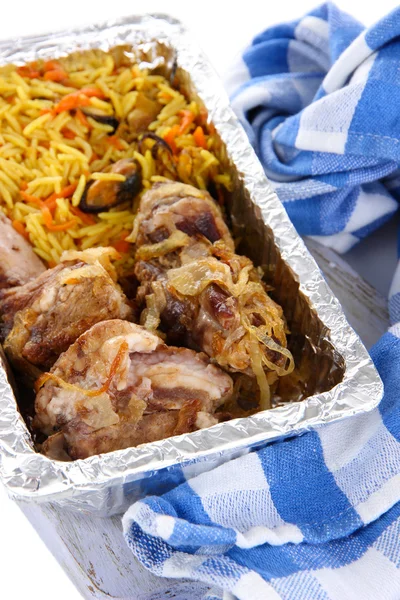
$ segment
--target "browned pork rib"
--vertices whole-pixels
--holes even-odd
[[[77,459],[157,440],[211,425],[217,422],[212,413],[232,394],[232,382],[229,376],[210,363],[206,356],[184,348],[169,347],[157,336],[137,325],[121,320],[100,322],[80,336],[70,348],[61,355],[50,372],[42,375],[37,384],[36,411],[34,426],[49,436],[42,450],[52,457]]]
[[[4,214],[0,212],[0,289],[2,289],[24,284],[38,276],[45,271],[45,267],[33,250],[29,242],[22,237],[13,227],[10,220]]]
[[[163,183],[156,185],[143,196],[132,236],[137,248],[135,272],[141,285],[138,291],[138,300],[144,307],[142,322],[148,328],[159,328],[167,334],[168,341],[204,351],[220,365],[232,372],[243,373],[256,378],[265,408],[269,401],[269,387],[278,377],[292,371],[293,359],[287,348],[285,322],[281,308],[269,296],[257,270],[248,258],[235,254],[233,241],[220,210],[208,193],[180,183]]]
[[[76,252],[64,252],[61,263],[54,268],[46,271],[34,280],[22,286],[0,291],[0,312],[2,319],[2,333],[5,351],[13,366],[30,377],[37,378],[41,369],[48,369],[79,335],[99,321],[115,318],[132,319],[132,309],[116,282],[116,274],[110,262],[110,258],[119,256],[113,248],[103,248]]]

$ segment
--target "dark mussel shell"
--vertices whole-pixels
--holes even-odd
[[[113,127],[113,131],[108,132],[107,135],[109,136],[114,135],[115,132],[120,124],[118,120],[114,117],[113,116],[101,115],[93,113],[87,110],[83,110],[84,114],[88,117],[90,117],[99,123],[101,123]]]
[[[122,182],[116,181],[103,181],[97,180],[88,183],[82,196],[79,207],[83,212],[90,213],[95,213],[104,212],[118,205],[132,200],[140,191],[142,187],[142,178],[140,166],[136,161],[126,159],[122,159],[113,165],[109,172],[126,174],[126,180]]]
[[[165,149],[172,156],[173,152],[169,144],[162,138],[151,132],[145,132],[141,137],[139,143],[139,147],[142,152],[143,141],[146,139],[152,139],[155,143],[152,149],[152,154],[153,158],[156,158],[157,154],[159,148]]]

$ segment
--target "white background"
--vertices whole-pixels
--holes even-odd
[[[65,0],[61,2],[42,0],[29,1],[19,0],[3,0],[0,24],[0,39],[75,27],[126,15],[145,12],[166,12],[181,19],[192,31],[195,38],[208,55],[218,72],[223,75],[235,55],[257,33],[272,24],[297,18],[319,4],[318,0],[281,0],[277,1],[247,0],[239,3],[201,0],[195,2],[191,0],[166,2],[153,0],[138,2],[119,0],[104,2],[85,0]],[[81,597],[16,505],[10,502],[0,484],[0,598],[7,600],[47,600],[55,597],[59,600],[73,600]],[[376,254],[370,245],[352,252],[349,261],[385,293],[396,258],[394,244],[391,244],[387,270],[377,269],[375,276],[373,262]],[[377,3],[363,0],[336,0],[338,5],[368,26],[398,5],[395,0],[381,0]],[[363,251],[369,253],[369,270],[364,272],[359,265],[359,256]],[[383,242],[388,237],[385,233],[376,235]],[[393,225],[389,230],[393,240]]]

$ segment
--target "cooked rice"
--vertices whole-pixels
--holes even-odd
[[[50,266],[57,264],[63,251],[110,245],[121,251],[120,272],[128,272],[134,263],[125,239],[131,231],[140,196],[155,182],[173,178],[206,190],[212,181],[218,194],[223,188],[230,189],[231,183],[229,174],[223,170],[223,150],[204,110],[195,101],[190,101],[162,76],[140,68],[128,58],[129,54],[120,47],[106,52],[95,50],[75,53],[55,61],[38,61],[19,67],[9,64],[0,68],[0,208],[12,221],[15,228],[29,239],[35,252]],[[94,180],[124,181],[125,177],[117,173],[107,173],[108,167],[122,158],[134,158],[141,167],[143,191],[132,201],[95,215],[82,213],[79,207],[87,182]],[[143,99],[158,106],[153,122],[147,124],[147,130],[166,140],[174,151],[173,158],[153,152],[154,140],[147,137],[144,141],[131,124],[135,109],[143,110]],[[88,88],[96,93],[81,98],[72,108],[68,108],[71,95]],[[100,115],[117,118],[120,124],[116,132],[111,124],[95,118]]]

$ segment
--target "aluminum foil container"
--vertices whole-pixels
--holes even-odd
[[[243,129],[235,117],[221,83],[207,59],[192,42],[190,35],[178,21],[163,15],[148,15],[104,23],[84,30],[0,42],[0,61],[21,63],[40,58],[49,58],[67,54],[78,49],[99,48],[106,50],[118,44],[132,44],[134,55],[145,66],[167,75],[173,69],[189,95],[204,104],[220,138],[235,184],[228,208],[233,230],[243,240],[239,250],[265,269],[267,281],[274,287],[273,296],[283,307],[291,333],[291,348],[300,371],[303,375],[301,385],[284,391],[281,405],[248,418],[235,419],[206,429],[133,448],[66,463],[51,460],[35,451],[29,432],[18,410],[3,357],[0,373],[0,475],[10,495],[16,499],[36,502],[51,501],[61,505],[103,516],[121,512],[133,501],[147,494],[164,492],[183,480],[184,475],[195,475],[274,440],[303,433],[311,428],[375,408],[382,396],[383,386],[366,350],[347,322],[338,301],[332,294],[316,264],[290,222],[279,200],[270,185]]]

